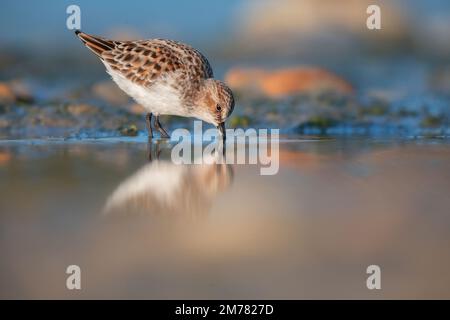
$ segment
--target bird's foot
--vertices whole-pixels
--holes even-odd
[[[161,136],[161,138],[168,139],[170,138],[169,134],[161,127],[158,131],[160,132]]]

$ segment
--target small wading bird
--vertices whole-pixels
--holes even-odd
[[[168,138],[169,136],[162,126],[159,120],[159,115],[173,115],[196,118],[215,125],[225,140],[225,122],[232,112],[234,107],[234,98],[231,89],[220,81],[213,78],[213,71],[207,59],[197,50],[187,45],[175,41],[159,39],[128,41],[121,41],[111,40],[87,34],[77,30],[76,34],[86,46],[99,57],[116,84],[147,111],[146,120],[149,138],[153,138],[153,133],[151,121],[154,115],[153,126],[160,132],[161,137]]]

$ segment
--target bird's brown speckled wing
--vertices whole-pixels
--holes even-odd
[[[115,41],[93,36],[80,32],[77,34],[86,46],[96,54],[113,70],[120,73],[133,82],[147,87],[171,74],[176,76],[178,84],[191,89],[199,86],[201,80],[213,77],[213,73],[210,65],[207,59],[199,52],[190,46],[171,40],[159,39],[136,41]]]

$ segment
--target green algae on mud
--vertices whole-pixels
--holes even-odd
[[[355,135],[419,136],[423,135],[450,136],[448,100],[448,96],[436,93],[428,97],[408,96],[402,99],[392,99],[379,94],[374,96],[367,94],[352,95],[326,91],[320,91],[275,98],[257,96],[247,93],[240,93],[234,112],[227,123],[230,128],[278,128],[285,133],[327,134],[348,136]],[[106,136],[137,135],[145,132],[144,110],[138,107],[121,94],[119,89],[104,82],[89,86],[78,95],[74,95],[79,85],[75,86],[65,85],[56,96],[42,97],[36,89],[26,92],[30,99],[4,99],[0,104],[0,137],[8,139],[12,138],[67,137],[93,138]],[[165,116],[163,120],[170,130],[182,127],[190,127],[191,119],[169,116]]]

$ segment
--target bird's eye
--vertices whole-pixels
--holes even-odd
[[[216,109],[219,113],[222,109],[223,108],[219,105],[218,106],[217,104]]]

